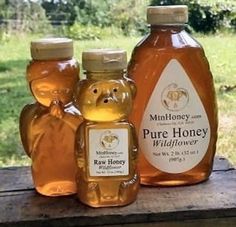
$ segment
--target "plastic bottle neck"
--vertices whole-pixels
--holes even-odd
[[[160,25],[151,25],[150,28],[151,33],[163,33],[171,31],[172,32],[177,33],[182,31],[185,30],[186,25],[184,24],[164,24]]]
[[[87,79],[100,80],[112,80],[125,78],[123,77],[126,75],[126,71],[122,70],[118,70],[116,71],[85,71],[85,76],[86,74]]]

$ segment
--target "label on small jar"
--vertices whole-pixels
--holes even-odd
[[[129,153],[128,148],[129,144],[128,135],[128,128],[116,129],[109,129],[89,129],[89,150],[88,154],[89,162],[89,170],[90,176],[124,176],[129,175]]]
[[[180,63],[173,58],[167,65],[163,71],[154,89],[144,113],[139,132],[139,145],[147,161],[156,168],[164,172],[173,173],[178,173],[185,172],[193,168],[200,163],[207,151],[210,139],[210,127],[208,118],[203,105],[189,77]]]

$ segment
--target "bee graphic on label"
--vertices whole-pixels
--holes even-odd
[[[108,130],[109,131],[105,131],[101,136],[100,141],[101,146],[105,148],[106,149],[112,150],[113,149],[118,146],[119,142],[119,139],[117,135],[112,133]]]
[[[163,106],[167,109],[171,111],[178,111],[184,108],[188,103],[189,99],[189,95],[187,90],[183,88],[179,88],[177,84],[173,83],[172,83],[164,89],[161,95],[161,98]]]

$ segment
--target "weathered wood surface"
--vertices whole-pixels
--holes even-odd
[[[113,208],[102,208],[98,209],[90,208],[80,203],[75,196],[51,198],[45,197],[38,194],[34,191],[29,167],[11,168],[0,169],[0,226],[41,226],[55,226],[59,227],[74,226],[128,226],[133,227],[138,225],[147,227],[152,226],[217,226],[236,226],[236,169],[223,158],[216,158],[213,173],[208,181],[194,186],[166,188],[142,187],[138,196],[138,200],[129,206]]]

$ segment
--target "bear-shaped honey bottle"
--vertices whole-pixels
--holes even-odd
[[[76,102],[80,108],[81,113],[85,121],[80,125],[76,134],[76,150],[78,169],[77,179],[78,185],[78,196],[81,201],[86,204],[93,207],[120,206],[133,202],[136,198],[139,187],[139,177],[136,166],[137,162],[137,144],[134,127],[127,119],[132,107],[132,103],[136,88],[133,82],[125,77],[126,63],[126,52],[122,50],[100,49],[88,50],[82,54],[83,67],[86,72],[87,79],[80,81],[77,88]]]
[[[76,184],[75,180],[76,170],[76,161],[74,157],[74,142],[76,129],[81,121],[81,117],[77,108],[72,105],[73,93],[75,85],[79,78],[79,67],[77,61],[72,58],[73,54],[73,44],[72,40],[63,38],[49,38],[31,42],[31,55],[33,59],[27,67],[27,79],[32,93],[36,100],[36,103],[25,106],[21,113],[20,120],[20,132],[22,141],[25,151],[32,160],[32,175],[36,190],[43,195],[54,196],[66,195],[76,193]]]

